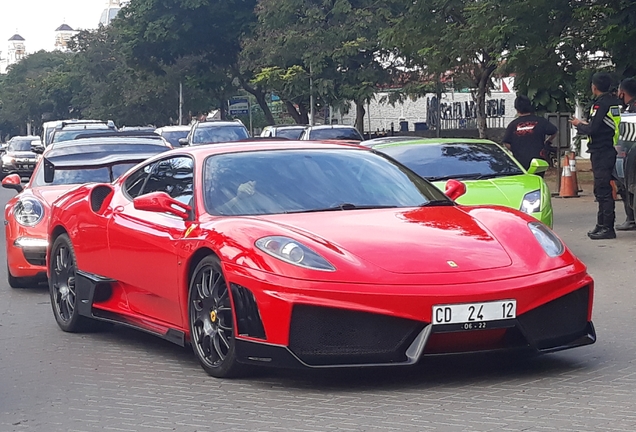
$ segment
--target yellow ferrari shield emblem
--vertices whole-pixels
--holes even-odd
[[[447,264],[452,268],[456,268],[459,266],[453,261],[447,261]]]
[[[189,226],[184,235],[184,238],[188,238],[189,236],[192,232],[197,226],[196,224],[193,224]]]

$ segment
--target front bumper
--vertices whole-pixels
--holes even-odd
[[[30,246],[20,247],[15,245],[15,239],[7,238],[7,264],[12,276],[17,277],[40,277],[45,280],[46,278],[46,256],[47,248],[40,246]]]
[[[29,162],[27,163],[22,163],[14,164],[10,165],[2,164],[1,170],[3,175],[18,174],[22,176],[31,176],[34,171],[36,163],[34,162]]]
[[[314,368],[364,366],[407,365],[417,363],[422,356],[485,351],[523,349],[546,353],[595,343],[596,336],[591,319],[593,280],[583,271],[573,272],[573,267],[547,273],[508,280],[458,286],[383,286],[325,283],[288,280],[278,277],[274,284],[264,281],[272,277],[254,279],[244,272],[228,272],[237,316],[236,352],[238,361],[249,364],[289,367],[310,367]],[[511,298],[517,299],[517,318],[505,328],[440,333],[431,324],[432,305],[489,301]]]

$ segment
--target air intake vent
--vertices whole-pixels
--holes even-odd
[[[239,335],[247,336],[262,339],[266,339],[266,335],[260,315],[257,303],[252,292],[248,288],[235,284],[231,284],[231,288],[233,300],[237,318],[237,330]]]

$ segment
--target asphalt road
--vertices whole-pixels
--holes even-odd
[[[591,242],[584,233],[594,224],[594,202],[589,196],[577,199],[554,200],[556,231],[587,264],[597,283],[594,319],[599,339],[595,345],[529,359],[497,355],[478,355],[425,359],[416,367],[320,372],[265,370],[241,380],[219,380],[206,376],[190,351],[133,330],[118,328],[100,333],[78,335],[62,333],[53,320],[47,287],[13,290],[7,285],[4,265],[0,266],[0,431],[226,431],[316,431],[339,430],[362,431],[546,431],[636,431],[636,329],[634,276],[636,232],[620,233],[618,240]],[[2,207],[13,192],[0,189]],[[0,262],[5,259],[2,247]]]

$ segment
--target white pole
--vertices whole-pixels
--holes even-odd
[[[183,117],[182,111],[183,109],[183,89],[182,82],[180,82],[179,85],[179,125],[182,125]]]
[[[249,119],[250,129],[250,133],[253,137],[254,134],[253,127],[253,125],[252,108],[250,99],[248,97],[248,103]]]
[[[310,116],[309,123],[312,127],[315,123],[315,107],[314,94],[313,83],[312,66],[310,62],[310,72],[309,70],[310,76]]]

